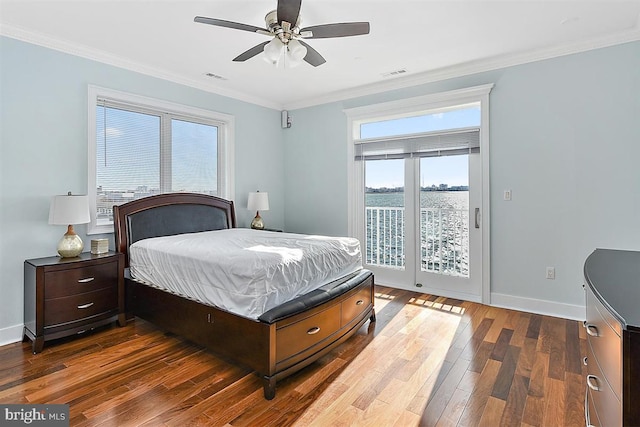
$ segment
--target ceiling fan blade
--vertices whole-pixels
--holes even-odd
[[[264,46],[270,42],[271,41],[267,41],[255,46],[241,54],[232,60],[235,62],[243,62],[263,52],[264,50]]]
[[[194,19],[195,22],[200,23],[223,27],[234,29],[242,30],[252,32],[263,33],[265,32],[269,34],[268,30],[258,27],[246,24],[223,20],[219,19],[196,16]]]
[[[369,34],[370,26],[369,22],[351,22],[349,23],[340,23],[328,24],[313,26],[301,29],[300,32],[303,38],[310,39],[342,37],[362,35]],[[306,35],[307,31],[311,33],[311,35]]]
[[[301,0],[278,0],[277,9],[277,18],[280,25],[284,21],[291,23],[291,28],[295,26],[299,16],[300,12],[301,4]]]
[[[300,40],[298,40],[302,45],[306,47],[307,51],[306,55],[303,59],[312,66],[316,67],[326,62],[326,60],[314,49],[306,43]]]

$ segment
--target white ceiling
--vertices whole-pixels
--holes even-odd
[[[640,39],[640,1],[600,0],[541,1],[423,0],[302,0],[302,27],[337,22],[370,21],[370,35],[333,39],[307,40],[328,62],[316,68],[305,63],[294,69],[276,68],[262,60],[263,53],[243,63],[231,61],[239,54],[269,38],[254,33],[194,23],[193,18],[198,15],[264,27],[264,15],[276,7],[276,0],[241,1],[106,0],[0,0],[0,34],[38,44],[277,109],[292,109],[374,92],[537,60]],[[403,68],[407,72],[390,78],[382,75]],[[224,80],[208,77],[207,73],[223,76]]]

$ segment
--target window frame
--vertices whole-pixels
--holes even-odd
[[[235,118],[231,115],[172,102],[92,85],[88,85],[88,180],[87,193],[89,204],[91,221],[87,226],[87,235],[113,233],[113,225],[97,225],[97,148],[96,139],[97,125],[96,109],[101,99],[105,98],[114,103],[121,103],[125,110],[160,116],[161,120],[162,133],[171,136],[171,119],[216,126],[218,136],[217,159],[217,196],[232,200],[234,193],[234,140]],[[162,183],[171,178],[163,166],[161,156],[160,175],[161,188],[164,193],[167,187]],[[161,150],[171,149],[171,139],[167,142],[161,142]]]

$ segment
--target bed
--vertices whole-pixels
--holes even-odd
[[[170,193],[143,198],[114,207],[114,221],[116,250],[125,254],[125,288],[128,318],[137,316],[206,348],[232,363],[250,368],[260,376],[263,382],[264,396],[267,400],[274,399],[277,381],[309,365],[351,337],[368,321],[375,322],[374,299],[374,277],[370,271],[360,268],[304,293],[294,295],[284,301],[276,301],[254,312],[240,314],[221,303],[217,304],[171,290],[164,289],[149,281],[132,278],[130,250],[152,240],[162,240],[184,235],[194,236],[219,231],[211,234],[231,234],[236,225],[234,202],[216,197],[189,193]]]

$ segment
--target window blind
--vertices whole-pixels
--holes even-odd
[[[480,128],[474,127],[472,128],[460,128],[443,131],[427,132],[398,136],[361,139],[355,139],[355,160],[373,160],[400,159],[418,157],[430,157],[478,153],[480,149]]]

